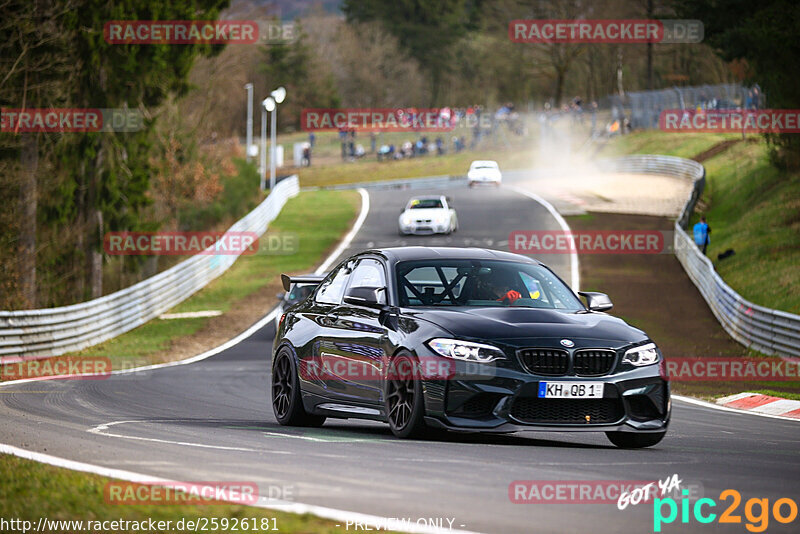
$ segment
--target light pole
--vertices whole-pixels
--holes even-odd
[[[253,116],[253,83],[247,83],[244,87],[247,91],[247,120],[246,125],[247,129],[246,134],[246,160],[249,164],[251,160],[250,150],[252,145],[253,137],[252,139]]]
[[[280,87],[272,92],[268,100],[272,100],[272,109],[268,110],[272,112],[271,122],[270,163],[270,190],[274,189],[276,182],[276,125],[277,105],[283,102],[286,96],[286,91],[284,87]]]
[[[266,187],[266,114],[270,107],[274,110],[274,102],[271,97],[269,97],[262,101],[261,112],[261,134],[260,163],[259,171],[260,175],[260,189],[263,191]]]

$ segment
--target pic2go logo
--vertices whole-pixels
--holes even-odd
[[[744,524],[748,531],[758,533],[763,532],[768,528],[770,516],[769,498],[751,498],[744,504],[744,513],[748,523]],[[714,521],[718,516],[710,510],[718,505],[712,498],[702,498],[696,501],[693,506],[689,504],[689,499],[685,496],[681,501],[680,511],[682,524],[690,523],[690,511],[698,523],[706,524]],[[656,498],[653,502],[653,524],[654,532],[662,532],[662,524],[672,524],[677,518],[679,512],[678,505],[673,498]],[[742,500],[741,494],[736,490],[728,489],[720,492],[719,501],[725,501],[731,498],[732,502],[719,516],[718,523],[742,524],[742,517],[735,514]],[[797,504],[789,498],[782,498],[774,501],[771,510],[771,516],[780,523],[787,524],[795,520],[798,514]],[[688,496],[688,490],[682,490],[683,495]],[[664,516],[666,507],[668,515]]]

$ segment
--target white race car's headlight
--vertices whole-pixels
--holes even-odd
[[[411,215],[405,214],[401,216],[401,222],[404,226],[408,226],[412,223],[412,219]]]
[[[653,343],[649,343],[644,345],[632,348],[625,352],[622,362],[637,366],[648,366],[659,362],[659,354],[656,345]]]
[[[434,218],[434,222],[437,224],[445,224],[447,221],[447,217],[443,216],[437,216]]]
[[[505,359],[505,356],[501,349],[491,345],[445,338],[435,338],[426,343],[433,351],[442,356],[458,360],[486,363],[501,359]]]

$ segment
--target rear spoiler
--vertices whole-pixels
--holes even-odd
[[[288,292],[293,284],[310,284],[319,285],[325,277],[325,275],[310,275],[290,276],[286,274],[281,274],[281,277],[283,288]]]

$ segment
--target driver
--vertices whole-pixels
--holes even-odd
[[[510,305],[523,296],[520,293],[512,288],[507,282],[503,276],[498,273],[492,273],[491,277],[487,279],[479,281],[479,292],[485,300],[489,300],[493,299],[506,305]]]

